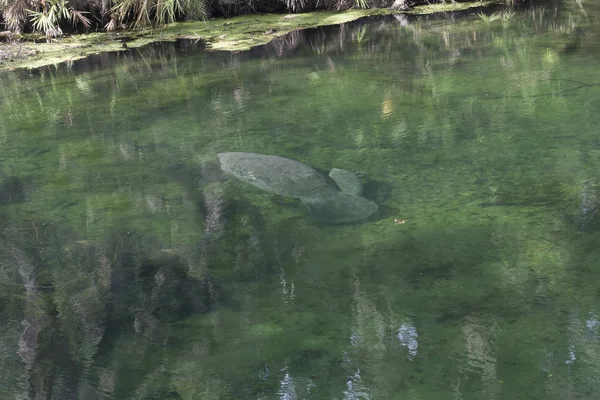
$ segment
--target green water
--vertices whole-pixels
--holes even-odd
[[[567,1],[485,18],[472,14],[411,19],[375,19],[295,34],[246,54],[206,54],[194,43],[166,44],[115,55],[104,55],[70,66],[0,74],[0,399],[436,399],[599,399],[600,391],[600,7],[590,2]],[[299,201],[264,191],[222,173],[215,155],[228,150],[287,156],[325,173],[334,167],[360,172],[365,196],[379,205],[378,214],[354,224],[326,225],[313,220]]]

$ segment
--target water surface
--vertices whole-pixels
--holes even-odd
[[[202,53],[200,43],[163,44],[46,69],[0,75],[0,341],[0,398],[14,399],[597,399],[600,392],[600,217],[597,210],[600,199],[600,8],[589,2],[564,1],[556,7],[537,7],[485,16],[473,13],[413,19],[388,17],[292,34],[250,53]],[[257,152],[295,159],[325,173],[336,167],[359,172],[365,183],[365,196],[379,205],[378,214],[357,224],[327,225],[312,220],[298,200],[268,193],[222,173],[215,154],[227,151]]]

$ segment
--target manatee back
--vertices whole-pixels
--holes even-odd
[[[222,170],[245,182],[249,183],[259,188],[273,193],[296,198],[310,198],[323,196],[324,191],[328,193],[335,190],[327,182],[324,176],[312,168],[297,161],[281,157],[241,152],[218,153]]]

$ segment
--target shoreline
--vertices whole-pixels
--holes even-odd
[[[293,14],[281,14],[243,15],[230,18],[219,18],[206,21],[188,22],[178,22],[153,30],[113,32],[99,32],[66,36],[41,43],[34,43],[38,36],[26,35],[20,38],[20,42],[0,42],[0,72],[18,69],[33,69],[65,62],[71,62],[95,54],[118,51],[140,47],[157,42],[167,42],[183,39],[203,41],[207,51],[243,51],[265,44],[292,31],[345,23],[370,16],[399,14],[412,15],[423,15],[443,12],[458,11],[489,6],[497,3],[493,1],[476,2],[419,6],[407,11],[399,11],[388,9],[353,9],[341,12],[321,11]]]

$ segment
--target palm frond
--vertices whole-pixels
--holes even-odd
[[[176,15],[182,11],[181,5],[179,0],[157,0],[155,7],[156,11],[155,16],[155,23],[158,25],[162,25],[174,22],[176,18]]]
[[[27,20],[27,9],[35,7],[35,1],[31,0],[4,0],[3,6],[4,10],[2,12],[7,26],[10,30],[14,32],[21,31]]]
[[[368,1],[369,0],[355,0],[355,7],[361,9],[365,9],[369,8]]]
[[[89,29],[91,25],[91,20],[84,15],[84,14],[88,14],[88,12],[79,11],[72,9],[70,11],[72,24],[75,25],[79,23],[85,27],[87,29]]]
[[[133,17],[134,22],[131,26],[135,29],[143,28],[152,24],[149,7],[148,0],[124,0],[116,3],[114,10],[121,21],[125,21],[129,17]]]
[[[293,12],[297,12],[303,10],[306,6],[306,0],[285,0],[285,3],[288,10]]]
[[[91,26],[91,21],[85,16],[85,12],[73,9],[69,4],[68,0],[46,0],[40,4],[35,3],[36,7],[32,9],[25,9],[35,31],[43,31],[47,36],[52,37],[59,36],[63,33],[59,23],[63,20],[70,20],[73,25],[80,23],[87,29]]]
[[[116,4],[112,7],[111,12],[114,18],[122,23],[128,20],[133,20],[132,27],[136,29],[144,28],[150,26],[158,26],[171,23],[182,17],[198,19],[206,19],[206,6],[204,0],[116,0]],[[112,27],[111,21],[107,27]]]
[[[182,13],[183,13],[186,19],[191,20],[196,20],[200,19],[202,20],[206,20],[208,15],[205,0],[185,0]]]
[[[112,18],[111,18],[109,22],[104,26],[104,30],[105,29],[109,32],[113,31],[117,29],[118,23],[116,19]]]
[[[30,10],[27,10],[31,21],[35,30],[44,32],[48,37],[54,36],[58,36],[63,33],[59,26],[58,28],[57,22],[58,22],[53,10],[50,9],[48,12],[42,12]]]

